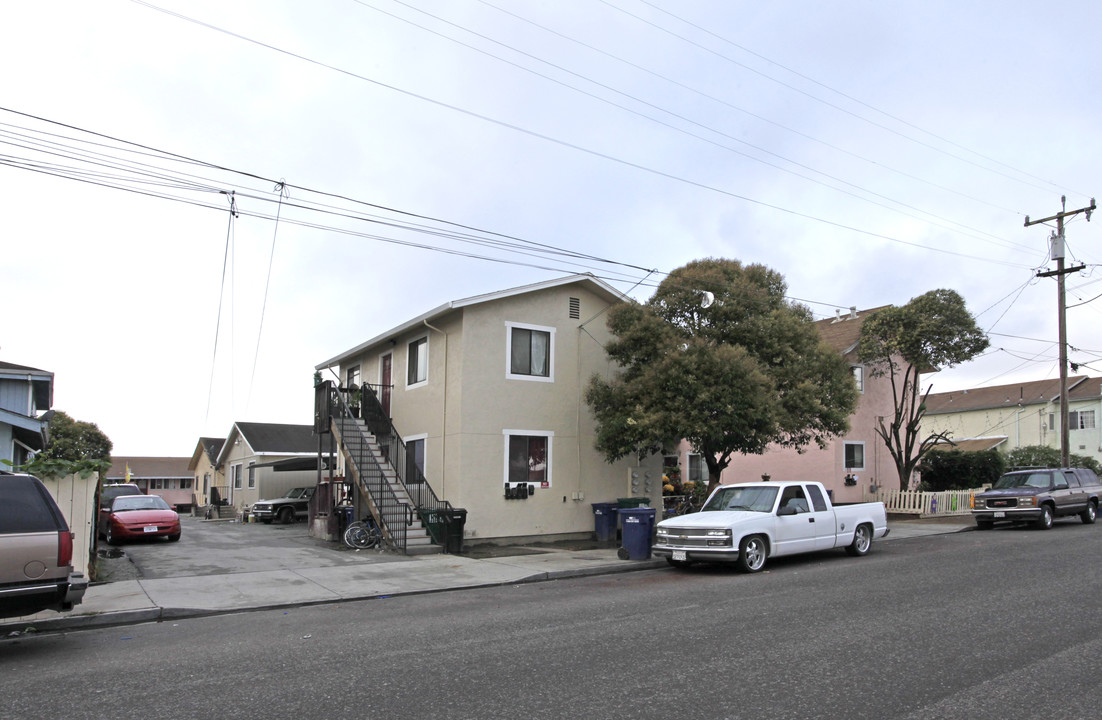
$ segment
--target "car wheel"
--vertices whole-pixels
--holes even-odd
[[[1051,508],[1047,505],[1043,505],[1041,509],[1041,514],[1036,523],[1036,528],[1044,530],[1050,529],[1053,525],[1053,516]]]
[[[293,508],[289,507],[284,507],[279,512],[278,517],[281,523],[286,524],[292,524],[295,520],[295,512]]]
[[[167,536],[169,542],[178,542],[181,536],[178,532],[178,534],[175,534]]]
[[[765,541],[760,535],[753,535],[744,538],[740,541],[738,558],[736,564],[743,572],[754,573],[760,571],[764,566],[767,554]]]
[[[873,533],[871,525],[863,524],[856,528],[853,541],[845,549],[847,553],[852,556],[862,556],[868,553],[871,546]]]
[[[1097,507],[1094,501],[1089,501],[1087,507],[1080,515],[1081,519],[1084,524],[1092,524],[1095,522],[1097,515]]]
[[[675,560],[671,557],[667,557],[666,560],[668,564],[675,568],[681,569],[685,569],[693,565],[693,561],[689,560]]]
[[[104,537],[108,545],[117,545],[117,539],[114,535],[109,524],[104,533]]]
[[[993,521],[985,521],[977,520],[977,529],[982,531],[989,530],[993,529],[994,525]]]

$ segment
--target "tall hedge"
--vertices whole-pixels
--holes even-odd
[[[1042,467],[1055,468],[1060,466],[1060,449],[1037,445],[1017,447],[1008,453],[1009,466],[1022,468],[1035,467]],[[1102,472],[1098,461],[1091,457],[1072,454],[1068,457],[1072,467],[1082,467],[1091,469],[1098,473]]]
[[[921,466],[922,489],[926,491],[936,491],[977,488],[985,484],[994,483],[1005,471],[1007,464],[1006,458],[996,450],[991,450],[972,452],[956,450],[943,451],[939,450],[930,451],[923,459]]]

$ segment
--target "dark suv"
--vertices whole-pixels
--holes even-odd
[[[88,582],[82,573],[72,572],[73,537],[60,510],[42,483],[31,475],[0,472],[0,618],[28,615],[44,610],[67,611],[82,601]]]
[[[1054,518],[1060,516],[1079,515],[1084,523],[1090,524],[1095,522],[1102,491],[1099,479],[1092,470],[1083,468],[1051,468],[1024,470],[1006,473],[988,491],[974,495],[972,513],[979,529],[989,529],[996,522],[1034,523],[1038,528],[1047,529],[1052,526]]]

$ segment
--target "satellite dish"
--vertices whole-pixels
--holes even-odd
[[[701,303],[701,307],[705,309],[709,307],[714,303],[715,299],[713,293],[708,291],[704,291]]]

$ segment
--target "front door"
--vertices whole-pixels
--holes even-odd
[[[392,354],[387,354],[381,357],[380,378],[380,400],[384,413],[387,418],[391,417],[392,364]]]

